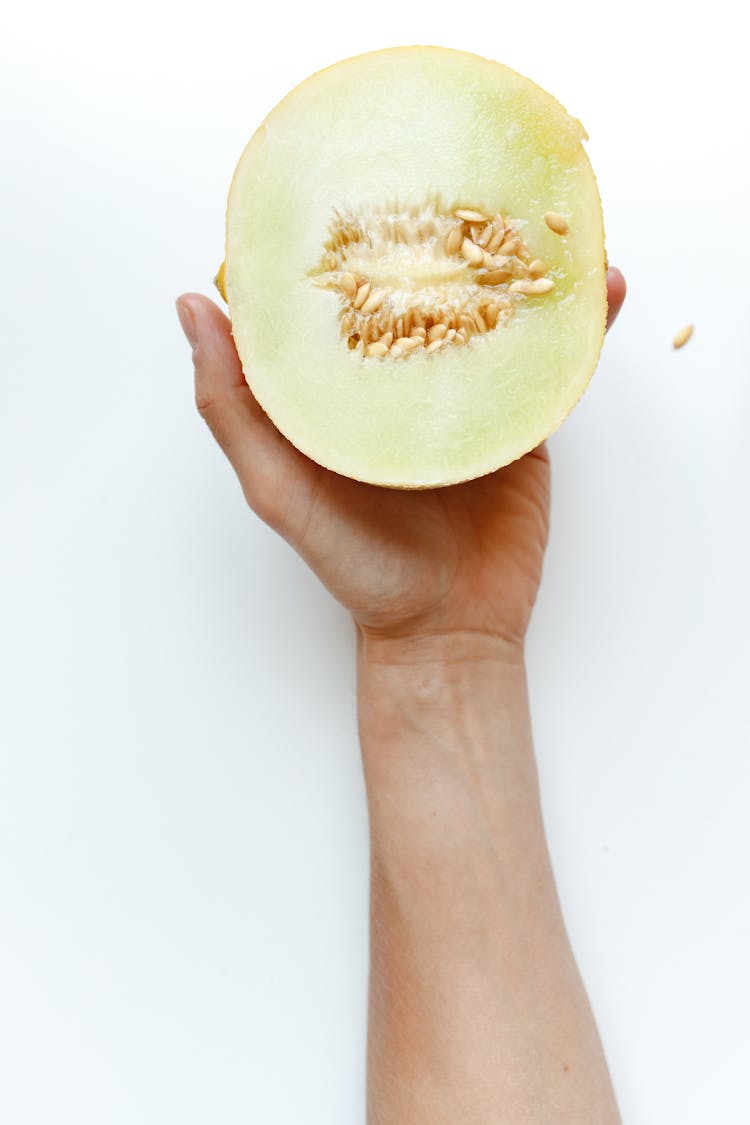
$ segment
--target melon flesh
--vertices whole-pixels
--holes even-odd
[[[240,159],[229,193],[223,281],[235,342],[250,389],[277,427],[298,449],[323,466],[359,480],[392,487],[424,488],[455,483],[490,473],[534,448],[558,427],[581,397],[597,364],[606,322],[606,268],[601,207],[595,179],[582,143],[586,132],[552,97],[513,70],[473,55],[441,48],[397,48],[352,58],[312,76],[289,94],[259,127]],[[349,298],[321,280],[338,216],[355,216],[365,230],[384,216],[421,215],[436,212],[441,233],[459,207],[510,217],[533,257],[542,260],[555,288],[541,296],[512,295],[512,315],[459,346],[444,346],[429,355],[422,346],[399,358],[370,356],[341,329]],[[427,229],[414,257],[403,257],[403,278],[394,281],[394,247],[378,276],[393,284],[393,302],[445,300],[471,282],[459,254],[454,275],[445,265],[442,247],[434,246],[435,269],[424,267],[437,237]],[[549,211],[564,216],[569,230],[560,236],[544,222]],[[508,284],[493,290],[510,300]]]

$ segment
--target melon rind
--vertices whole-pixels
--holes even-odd
[[[307,78],[270,113],[241,156],[229,193],[224,283],[235,342],[250,389],[277,427],[297,448],[323,466],[362,481],[394,487],[420,488],[446,485],[484,475],[522,456],[556,430],[582,396],[596,367],[604,335],[607,305],[603,220],[596,181],[583,145],[585,131],[549,93],[503,65],[449,48],[394,48],[349,59]],[[544,260],[557,286],[552,294],[522,300],[510,322],[461,346],[384,361],[348,349],[340,331],[338,295],[315,286],[310,273],[319,265],[334,210],[375,211],[385,206],[418,206],[434,198],[447,210],[462,204],[524,220],[523,235],[534,256]],[[551,232],[543,218],[549,210],[567,217],[571,231],[563,238]]]

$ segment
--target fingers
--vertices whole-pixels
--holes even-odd
[[[228,318],[211,302],[197,294],[189,294],[179,298],[177,302],[178,316],[193,351],[196,405],[222,448],[232,462],[241,457],[248,431],[262,424],[262,412],[249,391],[231,335]]]
[[[247,385],[231,335],[229,320],[214,303],[198,294],[185,294],[177,300],[177,312],[184,331],[192,347],[195,372],[195,396],[198,409],[236,471],[247,500],[257,513],[269,522],[273,522],[272,504],[276,489],[274,482],[281,474],[284,460],[291,449],[259,406]]]
[[[620,270],[615,267],[609,267],[607,273],[607,288],[608,310],[606,326],[608,330],[614,322],[624,301],[626,294],[626,281]]]

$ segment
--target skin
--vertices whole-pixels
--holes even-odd
[[[197,407],[235,469],[249,506],[299,552],[334,596],[351,612],[357,631],[359,729],[370,819],[371,863],[371,942],[367,1101],[369,1125],[452,1125],[463,1119],[477,1125],[609,1125],[620,1121],[599,1037],[564,927],[544,836],[527,700],[523,644],[540,581],[549,525],[550,463],[545,444],[494,474],[453,487],[416,492],[387,490],[340,477],[305,458],[281,435],[256,403],[244,378],[225,315],[202,295],[185,294],[176,307],[193,350]],[[625,298],[625,282],[619,270],[609,269],[607,279],[610,327]]]

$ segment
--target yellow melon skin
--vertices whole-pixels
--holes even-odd
[[[409,47],[374,52],[343,61],[306,79],[269,114],[242,154],[231,185],[227,207],[226,254],[221,281],[229,308],[234,339],[250,389],[280,431],[300,450],[321,465],[359,480],[390,487],[421,488],[447,485],[484,475],[522,456],[556,430],[582,396],[595,370],[604,336],[607,305],[603,220],[597,185],[583,145],[585,130],[554,98],[527,79],[496,62],[445,48]],[[316,286],[313,279],[335,212],[375,213],[385,206],[418,207],[435,198],[446,211],[464,205],[515,217],[534,256],[543,260],[556,286],[551,294],[518,300],[509,322],[458,347],[396,359],[377,359],[349,349],[341,331],[340,295]],[[543,218],[550,210],[564,216],[570,228],[564,237],[551,231]]]

